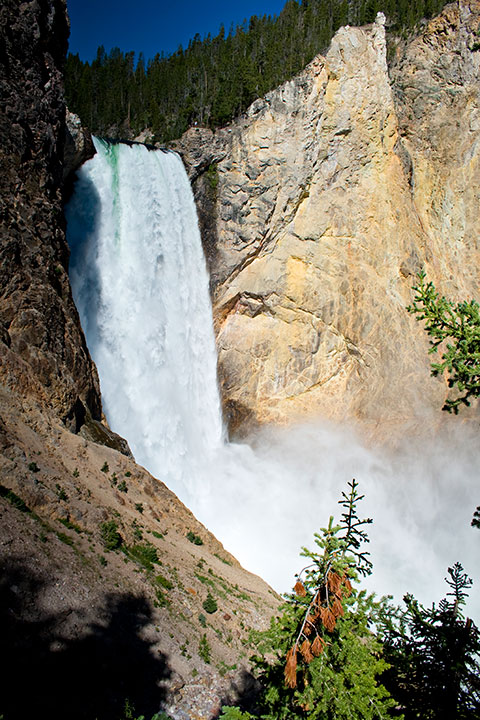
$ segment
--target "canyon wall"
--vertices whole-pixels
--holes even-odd
[[[383,432],[442,406],[447,390],[444,380],[430,378],[427,340],[420,325],[406,312],[417,273],[423,268],[441,291],[454,299],[478,296],[479,266],[478,194],[479,190],[479,55],[477,39],[480,6],[476,0],[449,5],[417,37],[389,48],[389,69],[383,15],[371,27],[339,29],[325,57],[318,56],[298,77],[254,103],[240,120],[214,134],[194,127],[177,145],[194,180],[211,270],[220,377],[226,412],[232,431],[249,429],[253,424],[319,416],[340,420],[356,418]]]
[[[69,251],[65,238],[62,201],[63,159],[65,132],[65,109],[63,91],[63,73],[69,30],[64,0],[19,3],[14,0],[5,0],[0,9],[0,32],[3,40],[0,55],[0,85],[3,104],[0,119],[0,238],[0,383],[14,394],[49,408],[73,430],[77,430],[87,414],[100,420],[101,404],[97,374],[89,355],[71,294],[68,276]]]

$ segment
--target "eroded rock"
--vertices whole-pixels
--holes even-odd
[[[69,255],[62,209],[63,152],[65,135],[65,110],[62,78],[69,31],[65,2],[58,0],[19,3],[14,0],[5,0],[0,7],[0,32],[4,43],[0,59],[0,88],[2,97],[0,165],[0,328],[0,381],[7,387],[50,408],[73,429],[75,425],[75,409],[80,402],[97,420],[102,416],[97,374],[89,355],[71,294],[67,271]]]
[[[209,231],[210,252],[215,259],[212,280],[220,379],[227,416],[236,432],[257,423],[286,422],[302,417],[358,418],[387,433],[419,412],[442,406],[447,390],[445,382],[430,377],[427,340],[420,325],[404,309],[412,299],[411,285],[422,268],[444,293],[455,299],[478,295],[479,267],[478,193],[479,181],[479,52],[473,49],[480,18],[478,1],[449,5],[440,17],[427,24],[420,37],[399,45],[390,78],[387,66],[384,20],[380,13],[372,27],[339,29],[325,57],[318,56],[298,77],[253,103],[243,118],[215,135],[227,152],[218,162],[214,228]]]

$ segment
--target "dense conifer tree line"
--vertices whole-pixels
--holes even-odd
[[[335,31],[343,24],[361,25],[374,21],[377,11],[385,12],[390,30],[397,31],[412,27],[423,18],[431,17],[442,9],[446,0],[300,0],[288,0],[279,16],[254,16],[226,32],[223,26],[215,37],[209,35],[203,39],[197,33],[185,50],[181,47],[171,55],[158,54],[147,62],[141,53],[136,63],[133,51],[124,53],[115,47],[108,55],[103,47],[98,48],[96,59],[92,63],[84,62],[76,55],[69,54],[66,69],[66,90],[67,104],[94,133],[115,137],[131,137],[146,128],[150,128],[156,140],[165,141],[178,137],[193,123],[213,127],[225,125],[247,108],[252,101],[294,76],[318,53],[326,49]]]

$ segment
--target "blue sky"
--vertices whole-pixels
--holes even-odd
[[[209,33],[216,35],[223,22],[227,33],[232,22],[236,25],[253,15],[278,15],[286,0],[248,0],[244,2],[205,0],[175,0],[168,2],[149,0],[135,0],[131,3],[124,0],[66,0],[71,23],[70,52],[79,53],[81,60],[88,61],[94,59],[98,45],[103,44],[108,53],[112,47],[118,47],[123,51],[136,51],[136,58],[142,50],[147,59],[162,51],[168,54],[175,51],[180,43],[185,48],[190,40],[198,32],[202,38]]]

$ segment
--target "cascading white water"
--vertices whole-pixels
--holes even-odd
[[[197,460],[206,458],[222,441],[222,425],[219,395],[216,382],[216,355],[208,288],[208,276],[201,245],[193,196],[181,160],[176,154],[152,151],[141,145],[111,144],[95,139],[96,157],[82,169],[67,215],[69,241],[71,248],[71,285],[91,353],[99,372],[105,413],[115,431],[127,438],[137,460],[181,495],[195,475]]]
[[[329,514],[339,515],[336,503],[348,480],[355,476],[367,498],[358,512],[375,518],[369,532],[375,572],[367,585],[380,593],[394,593],[399,601],[407,590],[427,604],[444,596],[446,567],[459,559],[474,579],[479,565],[480,535],[469,524],[474,508],[480,501],[476,488],[480,456],[476,432],[470,434],[453,418],[447,432],[431,440],[408,441],[393,454],[365,448],[352,430],[319,423],[258,434],[253,446],[224,443],[216,378],[216,360],[207,277],[192,194],[180,159],[175,154],[149,151],[141,146],[112,145],[96,140],[97,155],[82,167],[72,200],[66,210],[71,258],[71,283],[89,348],[98,368],[105,412],[112,428],[128,440],[136,458],[161,480],[165,481],[243,564],[282,591],[289,589],[302,562],[298,557],[301,545],[312,547],[312,535],[328,522]],[[480,593],[472,595],[470,611],[480,618]]]

